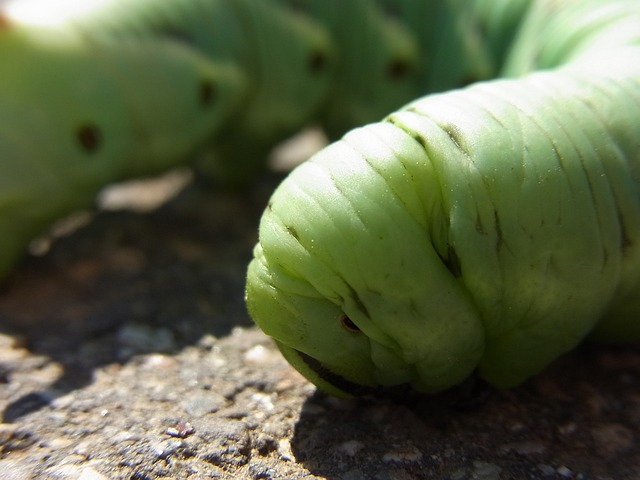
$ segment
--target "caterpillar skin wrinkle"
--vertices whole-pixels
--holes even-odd
[[[509,28],[506,2],[495,2],[498,17],[478,17],[488,42],[487,52],[501,78],[416,100],[379,122],[355,129],[295,169],[274,192],[261,220],[259,238],[248,272],[246,298],[249,311],[256,323],[273,338],[288,361],[317,386],[336,396],[356,395],[407,384],[422,392],[436,392],[460,383],[474,371],[499,389],[518,385],[587,337],[603,340],[640,341],[640,1],[566,1],[542,0],[518,3],[517,28]]]

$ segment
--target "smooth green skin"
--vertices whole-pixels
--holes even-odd
[[[637,45],[640,41],[640,33],[638,13],[639,7],[637,0],[565,0],[560,3],[550,0],[541,0],[532,3],[525,18],[511,43],[500,73],[504,77],[517,77],[534,70],[549,69],[564,65],[577,59],[582,56],[591,56],[594,52],[605,51],[612,52],[625,45]]]
[[[469,1],[465,0],[376,0],[383,10],[395,17],[417,37],[421,60],[421,67],[418,77],[418,95],[443,91],[464,86],[476,81],[492,78],[497,74],[498,54],[491,51],[492,41],[482,37],[482,30],[489,33],[496,32],[505,23],[500,21],[489,30],[483,25],[485,17],[496,18],[498,12],[494,13],[489,9],[498,7],[502,0],[497,0],[491,5],[484,5],[482,0]]]
[[[329,95],[319,115],[323,127],[330,137],[337,138],[349,129],[377,120],[424,92],[417,82],[422,56],[415,36],[395,19],[384,15],[371,0],[278,0],[278,4],[287,5],[305,13],[329,32],[337,47],[337,65]]]
[[[0,276],[4,276],[20,257],[29,241],[56,219],[77,209],[89,207],[99,189],[108,183],[134,176],[154,174],[184,162],[222,125],[237,106],[242,94],[242,77],[235,69],[217,67],[200,55],[172,42],[123,42],[116,45],[90,45],[72,32],[27,27],[3,20],[0,29],[0,110],[7,120],[0,130]]]
[[[255,177],[265,166],[265,158],[272,147],[318,117],[318,113],[329,93],[336,61],[335,45],[327,32],[312,20],[279,7],[269,0],[112,0],[86,15],[70,18],[67,28],[79,30],[89,39],[102,38],[113,39],[168,38],[177,39],[202,52],[217,63],[229,63],[241,70],[249,81],[245,97],[224,130],[211,138],[208,153],[199,164],[199,172],[229,184],[241,184]]]
[[[475,370],[487,381],[500,388],[515,386],[539,371],[590,334],[602,339],[640,340],[640,49],[640,3],[621,1],[618,29],[592,28],[588,14],[608,4],[593,1],[588,9],[565,12],[565,27],[575,27],[573,32],[538,38],[538,52],[549,52],[552,40],[568,62],[567,66],[513,80],[495,80],[462,90],[426,97],[389,116],[384,122],[354,130],[298,168],[277,188],[261,220],[259,242],[248,270],[246,300],[252,318],[277,344],[291,364],[310,380],[333,395],[360,394],[407,383],[420,391],[433,392],[456,385]],[[344,314],[360,329],[345,328]],[[571,53],[569,45],[592,45]],[[544,16],[526,20],[543,26]],[[536,8],[552,5],[542,0]],[[552,31],[560,24],[548,22]]]
[[[325,30],[306,18],[277,7],[269,0],[173,0],[168,2],[159,0],[112,0],[86,17],[74,19],[68,26],[82,31],[89,39],[102,36],[109,38],[159,38],[166,37],[177,39],[207,55],[217,63],[231,63],[243,72],[250,81],[250,91],[245,102],[240,125],[235,125],[235,129],[247,129],[247,134],[256,136],[273,135],[283,129],[289,131],[296,129],[314,115],[327,95],[335,56],[335,46]]]
[[[229,184],[245,184],[266,168],[265,159],[272,148],[279,142],[299,131],[301,127],[310,123],[316,118],[330,92],[336,61],[335,45],[327,31],[305,17],[277,7],[271,1],[237,0],[231,4],[242,25],[241,54],[242,66],[251,80],[257,85],[254,95],[247,99],[244,107],[238,110],[236,116],[219,138],[215,140],[207,158],[199,164],[201,173],[206,173]]]

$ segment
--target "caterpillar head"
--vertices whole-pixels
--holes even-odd
[[[274,339],[285,356],[301,373],[324,390],[336,395],[355,395],[407,383],[425,392],[441,390],[460,382],[473,370],[482,353],[484,339],[482,325],[472,302],[434,247],[430,217],[434,219],[439,215],[439,188],[429,167],[429,160],[419,144],[390,124],[376,124],[354,131],[293,171],[274,193],[261,221],[259,242],[248,270],[246,297],[249,311],[256,323]],[[416,185],[423,185],[425,192],[416,191]]]

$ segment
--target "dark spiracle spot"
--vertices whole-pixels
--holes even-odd
[[[398,81],[403,79],[411,72],[412,68],[409,62],[401,58],[397,58],[390,61],[387,67],[387,76],[392,80]]]
[[[462,274],[461,263],[456,251],[450,244],[448,247],[448,255],[447,259],[443,259],[444,263],[453,276],[457,278],[461,277]]]
[[[317,74],[323,71],[326,67],[328,63],[328,59],[326,53],[322,51],[315,51],[311,53],[309,58],[308,65],[309,71],[312,73]]]
[[[89,153],[95,153],[100,147],[102,143],[102,135],[100,129],[96,125],[89,123],[80,126],[76,131],[76,138],[83,150]]]
[[[308,18],[311,14],[309,10],[309,5],[305,4],[305,0],[286,0],[286,2],[282,5],[287,8],[288,11],[294,14]]]
[[[199,92],[199,101],[202,106],[208,106],[212,104],[216,98],[217,90],[215,83],[211,80],[204,80],[200,83]]]
[[[171,39],[175,40],[184,44],[192,47],[197,45],[192,36],[185,31],[181,28],[168,24],[159,28],[158,33],[163,37],[167,37]]]
[[[353,332],[359,332],[361,331],[359,327],[345,314],[340,315],[340,321],[342,326],[348,331]]]
[[[402,16],[402,7],[397,5],[389,4],[387,5],[381,6],[381,10],[384,15],[388,18],[395,21],[401,22]]]

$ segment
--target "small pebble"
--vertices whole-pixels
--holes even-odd
[[[343,453],[351,457],[357,455],[359,451],[363,449],[365,445],[361,442],[356,440],[352,440],[343,443],[339,445],[338,449]]]
[[[499,480],[502,469],[501,467],[492,463],[481,461],[473,461],[473,468],[474,466],[473,476],[474,480]]]
[[[566,478],[570,478],[573,477],[573,473],[569,468],[565,466],[562,466],[558,468],[557,467],[556,471],[559,475]]]
[[[413,463],[417,462],[421,460],[423,455],[418,449],[412,446],[407,447],[391,451],[383,455],[382,461],[386,463]]]
[[[268,394],[260,393],[256,393],[251,395],[251,399],[255,404],[259,405],[261,409],[266,411],[270,411],[274,409],[273,396]]]
[[[267,360],[269,351],[262,345],[256,345],[244,353],[244,360],[248,363],[258,365],[262,364]]]
[[[127,324],[118,331],[118,340],[122,348],[121,354],[125,355],[141,353],[156,352],[168,352],[176,350],[176,344],[174,336],[172,332],[165,328],[153,328],[147,325]]]
[[[541,464],[537,466],[539,467],[538,468],[543,475],[546,476],[552,476],[556,474],[556,469],[549,465]]]
[[[207,414],[217,412],[226,403],[226,399],[223,396],[211,391],[199,392],[190,396],[181,403],[181,406],[187,414],[193,417],[201,417]]]
[[[150,445],[153,452],[157,457],[161,459],[165,459],[176,452],[182,445],[182,441],[174,439],[168,439],[157,442],[154,442]]]
[[[165,433],[173,437],[181,438],[185,438],[195,433],[195,428],[188,422],[178,422],[175,427],[170,427],[165,430]]]
[[[278,440],[278,445],[277,449],[281,459],[287,461],[296,462],[296,459],[292,451],[291,445],[289,439],[284,439]]]

